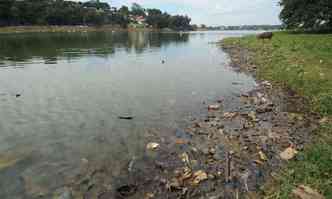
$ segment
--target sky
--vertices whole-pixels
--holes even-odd
[[[250,25],[271,24],[273,25],[280,24],[279,16],[280,8],[278,4],[279,0],[100,0],[110,3],[111,6],[119,7],[122,5],[130,5],[134,2],[138,3],[146,8],[158,8],[172,14],[186,14],[192,18],[192,23],[196,24],[217,25]]]

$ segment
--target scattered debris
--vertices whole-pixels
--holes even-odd
[[[260,83],[262,84],[261,85],[268,88],[272,88],[272,84],[268,81],[264,81]]]
[[[151,193],[146,193],[144,197],[144,199],[151,199],[155,197],[155,194]]]
[[[221,106],[219,105],[221,104],[216,104],[214,105],[210,105],[208,106],[208,110],[211,111],[219,110]]]
[[[97,184],[91,190],[97,192],[99,187],[108,187],[107,193],[115,191],[119,193],[120,198],[135,196],[146,199],[159,198],[166,196],[170,198],[249,198],[261,198],[254,197],[266,178],[276,171],[286,162],[279,159],[290,160],[296,156],[296,149],[300,149],[310,140],[308,138],[318,123],[310,121],[318,119],[301,111],[304,104],[299,102],[299,98],[294,98],[294,94],[280,90],[276,88],[272,90],[272,84],[264,80],[251,91],[240,91],[207,107],[209,111],[205,118],[196,118],[190,117],[189,121],[193,123],[183,130],[174,129],[174,134],[168,131],[164,134],[159,134],[160,130],[148,135],[149,139],[160,140],[159,143],[151,142],[146,145],[146,150],[154,150],[153,153],[145,154],[139,156],[124,164],[123,168],[111,168],[109,173],[94,176],[90,181]],[[255,70],[255,66],[249,62],[247,58],[237,54],[237,62],[241,62],[238,67],[244,67],[250,71]],[[116,177],[123,177],[127,180],[126,185],[117,189],[109,188]],[[86,187],[79,187],[75,190],[86,190]],[[323,118],[322,123],[328,122],[329,119]],[[225,112],[221,111],[225,107]]]
[[[325,197],[316,191],[309,187],[304,185],[301,185],[297,187],[297,188],[292,191],[293,196],[297,198],[298,199],[325,199]]]
[[[182,139],[176,139],[175,143],[181,145],[185,144],[188,142],[186,140]]]
[[[208,176],[204,171],[200,170],[198,171],[196,171],[193,175],[193,179],[192,183],[193,185],[197,185],[201,182],[208,179]]]
[[[293,148],[291,147],[289,147],[281,153],[280,154],[281,159],[286,160],[288,160],[293,159],[298,152]]]
[[[182,161],[183,162],[187,164],[188,166],[190,163],[190,162],[188,154],[184,152],[184,153],[181,154],[180,157]]]
[[[152,143],[148,143],[146,147],[146,149],[150,150],[154,150],[158,148],[160,145],[159,143],[151,142]]]
[[[128,184],[130,185],[125,185],[120,187],[116,189],[117,193],[122,197],[127,197],[131,196],[135,194],[137,190],[137,186],[132,184]]]
[[[225,112],[223,115],[224,118],[229,118],[230,119],[235,117],[238,113],[234,112]]]
[[[319,123],[322,124],[326,124],[329,120],[329,118],[327,117],[322,117],[324,118],[320,119]]]
[[[261,160],[266,161],[268,160],[267,156],[261,151],[259,151],[259,155]]]

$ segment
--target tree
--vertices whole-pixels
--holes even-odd
[[[189,29],[191,28],[190,24],[191,20],[188,16],[176,15],[174,16],[172,16],[169,23],[169,27],[176,30],[184,30]]]
[[[136,3],[133,3],[131,9],[131,14],[138,16],[146,16],[145,11],[145,9],[140,5]]]
[[[286,26],[286,28],[293,29],[316,30],[332,29],[332,0],[281,0],[280,5],[282,6],[282,10],[280,16],[281,19]]]
[[[123,6],[119,9],[119,13],[124,16],[129,16],[130,12],[128,7],[127,6]]]
[[[146,23],[154,27],[155,28],[161,28],[161,27],[163,23],[164,18],[162,13],[163,12],[158,9],[148,9],[147,12],[148,14],[146,18]]]

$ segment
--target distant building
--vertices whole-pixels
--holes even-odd
[[[148,26],[148,24],[146,22],[146,18],[144,16],[140,16],[130,15],[129,17],[132,22],[130,25],[131,27],[138,28],[143,28]]]

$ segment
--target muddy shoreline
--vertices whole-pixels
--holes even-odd
[[[83,160],[80,174],[66,184],[65,188],[61,188],[54,193],[44,195],[64,199],[78,198],[95,199],[124,198],[142,198],[146,199],[159,198],[206,198],[210,199],[227,198],[231,199],[244,198],[261,198],[262,194],[261,186],[272,179],[274,175],[288,160],[296,158],[296,152],[301,151],[310,140],[313,132],[317,127],[318,117],[308,112],[305,100],[288,89],[275,88],[269,81],[257,80],[257,87],[249,92],[230,98],[219,98],[212,104],[206,104],[209,113],[202,119],[193,119],[192,124],[185,129],[180,129],[164,134],[152,131],[147,134],[146,152],[143,157],[133,157],[131,161],[119,168],[109,168],[106,162],[98,164]],[[230,67],[237,71],[248,73],[255,76],[256,68],[251,59],[251,52],[237,46],[227,46],[221,44],[224,51],[229,54],[231,60]],[[230,107],[224,105],[232,103]]]

